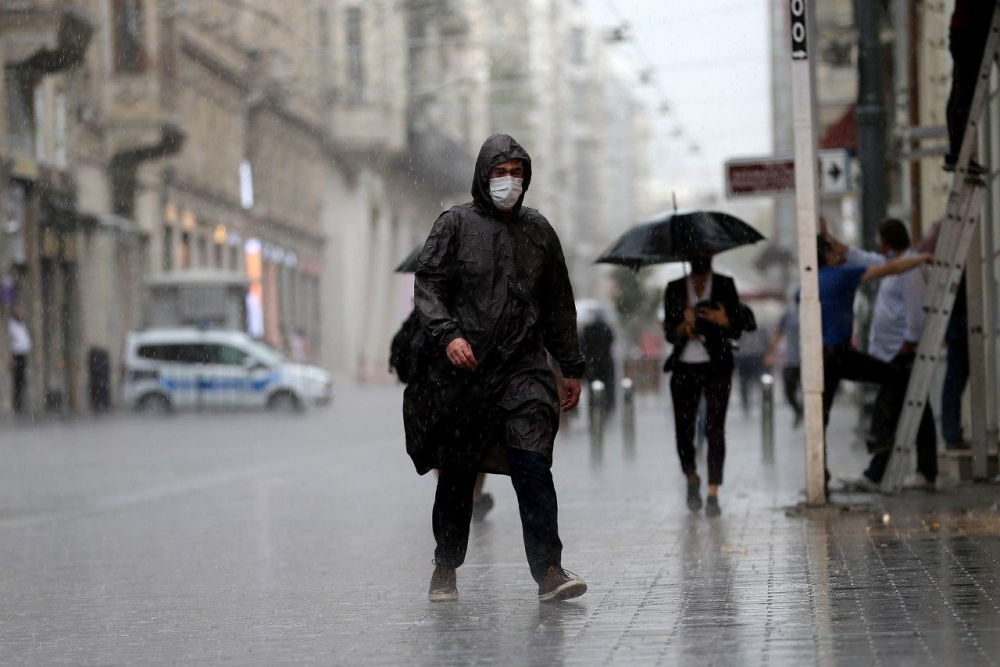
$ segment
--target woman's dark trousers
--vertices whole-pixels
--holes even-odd
[[[725,456],[725,422],[732,384],[732,367],[723,365],[677,363],[674,368],[670,384],[674,410],[676,443],[682,470],[686,475],[696,474],[694,435],[699,399],[704,392],[707,404],[706,431],[708,446],[708,484],[713,485],[723,484],[723,471]]]

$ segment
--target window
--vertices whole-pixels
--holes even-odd
[[[169,363],[175,363],[201,365],[210,363],[212,356],[211,346],[200,344],[156,344],[140,346],[137,351],[137,355],[144,359]]]
[[[115,72],[124,73],[139,73],[145,71],[147,64],[147,58],[143,33],[144,13],[143,8],[144,0],[113,0],[114,40]]]
[[[26,87],[14,68],[6,66],[4,73],[6,95],[7,139],[9,149],[29,155],[34,155],[35,149],[34,141],[35,139],[33,123],[32,99],[29,95],[30,91]]]
[[[208,242],[204,235],[199,234],[197,239],[198,259],[198,268],[204,268],[208,267]]]
[[[229,248],[229,270],[234,271],[238,271],[240,267],[239,260],[239,247],[234,245]]]
[[[185,269],[191,269],[191,236],[189,232],[185,231],[181,233],[180,240],[179,255],[180,253],[180,268]]]
[[[585,55],[584,52],[584,35],[583,28],[571,28],[569,36],[569,41],[570,59],[573,65],[580,65],[584,64]]]
[[[223,264],[224,260],[223,245],[218,243],[214,244],[214,262],[213,267],[219,269],[224,268]]]
[[[170,224],[165,224],[163,228],[163,271],[172,271],[173,266],[174,227]]]
[[[209,345],[212,351],[212,355],[215,363],[223,365],[242,366],[249,355],[244,351],[234,347],[226,345]]]
[[[347,80],[350,98],[354,101],[359,101],[363,98],[364,86],[363,46],[362,21],[363,17],[361,7],[347,7],[345,24],[346,34],[346,52]]]
[[[331,72],[331,47],[330,24],[329,11],[325,8],[318,8],[316,21],[317,20],[319,52],[319,72],[322,83],[324,86],[328,85]]]

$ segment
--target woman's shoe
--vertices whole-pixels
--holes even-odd
[[[687,504],[690,511],[695,512],[700,511],[703,505],[699,490],[700,484],[700,479],[695,475],[693,479],[689,478],[688,481]]]
[[[721,514],[721,508],[718,501],[718,497],[715,495],[708,495],[705,508],[706,516],[710,518],[718,518]]]

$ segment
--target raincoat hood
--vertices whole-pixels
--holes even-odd
[[[481,148],[477,159],[472,187],[473,200],[481,207],[488,211],[497,211],[490,194],[489,178],[491,170],[496,166],[512,159],[521,159],[524,172],[524,176],[522,186],[523,192],[511,212],[516,214],[520,209],[531,180],[531,159],[526,150],[511,136],[504,134],[494,134],[485,141]]]

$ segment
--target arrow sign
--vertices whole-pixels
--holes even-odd
[[[849,171],[850,161],[848,152],[844,150],[827,150],[819,152],[820,162],[820,192],[826,195],[846,193],[849,188]]]

